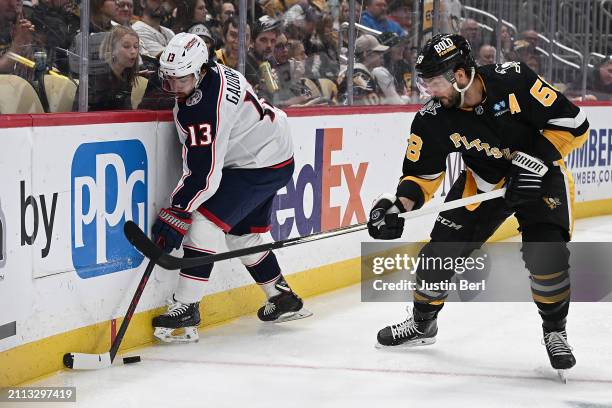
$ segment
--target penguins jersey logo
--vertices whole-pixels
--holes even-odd
[[[440,102],[433,99],[432,99],[424,105],[419,111],[422,117],[423,116],[427,113],[428,113],[434,116],[437,114],[437,108],[441,108],[441,104]]]
[[[495,72],[499,73],[500,74],[506,74],[510,69],[514,68],[516,72],[520,74],[521,71],[519,62],[506,62],[502,64],[496,64]]]

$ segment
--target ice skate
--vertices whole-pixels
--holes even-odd
[[[382,348],[393,347],[398,349],[427,345],[435,343],[435,337],[437,333],[437,318],[435,312],[427,313],[421,313],[415,309],[411,315],[409,308],[406,308],[409,314],[406,320],[400,323],[383,328],[378,332],[376,348]]]
[[[173,299],[168,301],[168,310],[163,314],[153,319],[154,335],[158,340],[168,343],[180,343],[197,342],[199,338],[197,327],[200,323],[199,306],[199,302],[188,304],[182,303]]]
[[[559,329],[549,329],[545,327],[543,329],[544,337],[542,341],[546,348],[551,365],[557,372],[562,382],[567,383],[567,370],[571,369],[576,364],[576,360],[572,352],[572,348],[568,343],[565,328]]]
[[[259,309],[257,314],[259,319],[265,322],[281,323],[283,322],[305,318],[311,316],[313,313],[303,308],[303,302],[301,298],[294,293],[282,277],[275,284],[276,289],[282,293],[272,297],[266,301],[264,305]]]

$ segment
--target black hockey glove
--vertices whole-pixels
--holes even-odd
[[[513,207],[529,201],[536,200],[542,197],[542,183],[543,177],[549,168],[539,159],[522,152],[517,152],[512,159],[512,165],[509,173],[507,179],[505,199],[509,207]]]
[[[179,249],[182,243],[184,237],[192,223],[191,217],[191,213],[175,208],[163,208],[159,213],[158,217],[152,228],[152,233],[153,241],[168,254],[174,249]]]
[[[386,193],[382,195],[374,201],[367,224],[369,234],[372,238],[384,240],[390,240],[399,238],[402,236],[405,219],[397,215],[405,210],[402,205],[394,195]]]

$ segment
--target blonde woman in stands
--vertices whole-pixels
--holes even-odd
[[[132,87],[136,82],[139,69],[139,36],[132,28],[124,26],[115,26],[105,37],[100,47],[100,57],[106,64],[105,69],[89,75],[89,111],[132,109],[131,98]]]

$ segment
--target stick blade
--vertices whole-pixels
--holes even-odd
[[[139,227],[137,224],[132,221],[127,221],[124,226],[124,233],[129,242],[144,255],[151,260],[157,261],[163,253],[162,249],[155,245]]]
[[[63,362],[65,367],[76,370],[95,370],[110,367],[112,364],[109,352],[102,354],[71,353],[66,353],[63,357]]]

